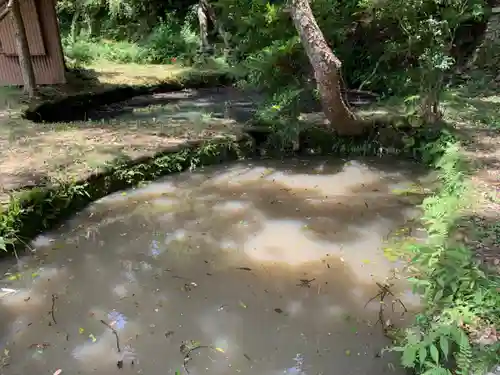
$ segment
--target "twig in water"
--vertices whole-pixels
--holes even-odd
[[[380,321],[384,335],[389,336],[389,330],[388,332],[389,325],[383,322],[386,321],[384,317],[385,306],[386,306],[384,301],[387,296],[395,297],[390,288],[395,284],[388,284],[386,283],[382,284],[376,281],[376,284],[380,290],[375,296],[369,299],[365,305],[365,309],[367,305],[378,297],[379,297],[380,304],[377,323],[376,321],[375,325]],[[408,310],[404,304],[399,298],[395,298],[392,302],[392,310],[394,313],[394,304],[398,303],[402,306],[403,310],[402,315],[404,315]]]
[[[180,351],[184,356],[183,363],[183,367],[187,374],[189,375],[190,373],[187,367],[188,362],[192,359],[191,354],[195,351],[206,348],[206,349],[210,349],[216,352],[223,352],[222,350],[213,346],[202,345],[198,343],[195,341],[187,341],[189,342],[184,342],[180,347]],[[209,358],[213,361],[210,357]]]
[[[100,322],[111,330],[115,336],[116,340],[116,345],[118,353],[120,353],[121,352],[119,338],[117,331],[109,324],[103,320],[100,320]]]
[[[210,348],[210,346],[202,345],[197,345],[190,348],[186,345],[185,344],[181,345],[181,351],[184,355],[183,363],[183,367],[187,374],[191,374],[190,373],[187,367],[188,362],[192,359],[191,355],[190,354],[195,351],[205,348]]]
[[[56,294],[52,294],[52,298],[51,315],[52,319],[55,325],[57,322],[55,318],[55,302],[57,298],[57,296]]]

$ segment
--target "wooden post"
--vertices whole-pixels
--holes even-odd
[[[25,28],[22,16],[19,0],[10,0],[9,3],[11,12],[15,27],[16,33],[15,38],[18,56],[24,84],[24,92],[32,99],[35,95],[35,90],[36,84],[34,71]]]

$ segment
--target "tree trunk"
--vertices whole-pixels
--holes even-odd
[[[229,39],[229,34],[225,30],[222,25],[222,23],[218,21],[216,17],[215,12],[210,4],[207,0],[200,0],[200,4],[203,8],[205,13],[207,14],[210,19],[212,23],[216,28],[218,33],[222,38],[224,43],[224,54],[227,58],[230,48]]]
[[[341,61],[335,56],[325,40],[324,36],[315,19],[308,0],[291,0],[290,5],[291,16],[302,43],[314,71],[314,75],[321,98],[323,111],[329,123],[329,127],[341,135],[354,135],[362,133],[364,129],[361,122],[357,121],[355,115],[352,113],[343,99],[341,91]]]
[[[30,52],[20,6],[19,0],[13,0],[11,4],[11,11],[16,31],[15,37],[18,57],[24,83],[24,92],[28,94],[29,98],[33,98],[35,94],[35,89],[36,85],[34,71]]]
[[[78,36],[79,36],[80,32],[79,31],[79,26],[78,24],[80,16],[81,13],[80,8],[77,8],[74,13],[72,19],[70,29],[70,36],[72,44],[75,44]]]
[[[202,3],[200,2],[198,5],[197,13],[200,31],[201,48],[201,52],[204,54],[211,49],[208,40],[208,22],[206,13]]]

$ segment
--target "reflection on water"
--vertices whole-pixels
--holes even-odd
[[[1,373],[31,375],[56,372],[112,374],[117,372],[153,374],[174,374],[178,371],[195,374],[373,374],[402,373],[393,357],[378,358],[377,353],[387,343],[377,322],[379,302],[366,303],[380,291],[376,284],[393,275],[395,266],[385,258],[381,249],[390,233],[418,214],[411,202],[393,193],[393,189],[405,189],[423,177],[413,166],[395,161],[351,160],[347,162],[312,158],[307,160],[263,161],[232,164],[172,176],[142,188],[112,195],[94,204],[55,232],[46,234],[33,241],[34,256],[21,259],[16,267],[4,263],[0,313],[0,342],[10,364]],[[396,282],[393,293],[399,293],[407,308],[416,308],[415,300],[402,282]],[[400,310],[390,317],[399,324]]]

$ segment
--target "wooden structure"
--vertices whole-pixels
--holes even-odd
[[[27,36],[35,77],[36,84],[40,85],[65,83],[65,67],[58,22],[55,7],[55,0],[19,0]],[[0,23],[0,86],[17,85],[23,85],[23,79],[19,63],[15,37],[15,27],[12,17],[8,15]],[[7,0],[0,0],[0,9],[6,6]]]

